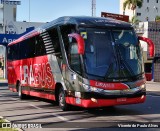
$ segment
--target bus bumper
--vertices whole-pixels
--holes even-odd
[[[146,95],[141,95],[143,96],[132,98],[124,98],[108,99],[93,99],[95,98],[87,99],[83,99],[71,97],[66,97],[66,102],[69,104],[82,107],[87,108],[103,107],[111,106],[120,105],[135,104],[141,103],[145,102],[146,98]]]

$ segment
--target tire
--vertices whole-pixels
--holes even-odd
[[[65,100],[66,95],[65,92],[63,88],[60,88],[59,91],[58,95],[58,99],[59,107],[64,111],[65,111],[69,110],[69,106],[66,102],[66,98]]]
[[[24,94],[22,94],[22,88],[20,83],[18,83],[18,95],[21,100],[26,98],[26,95]]]

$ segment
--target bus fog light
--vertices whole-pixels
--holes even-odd
[[[142,94],[141,99],[144,99],[144,95],[143,96]]]
[[[97,99],[93,98],[91,98],[92,103],[93,102],[98,103]]]
[[[75,97],[80,98],[81,98],[81,92],[75,92]]]

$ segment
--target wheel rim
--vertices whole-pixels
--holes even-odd
[[[64,97],[64,93],[61,91],[59,95],[59,104],[62,108],[64,105],[64,101],[65,101]]]
[[[19,84],[18,89],[18,94],[20,98],[21,96],[21,86]]]

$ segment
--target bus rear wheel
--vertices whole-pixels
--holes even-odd
[[[69,106],[66,102],[66,98],[65,100],[66,95],[64,89],[62,88],[59,89],[58,99],[59,107],[64,111],[65,111],[69,110]]]
[[[20,83],[18,83],[18,95],[21,100],[26,98],[26,95],[22,93],[22,88]]]

